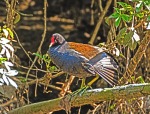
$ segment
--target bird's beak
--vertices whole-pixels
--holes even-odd
[[[55,43],[53,43],[51,42],[49,46],[50,47]]]

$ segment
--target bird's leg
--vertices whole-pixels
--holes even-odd
[[[80,90],[82,90],[82,87],[83,89],[86,85],[85,82],[86,78],[82,78],[81,80],[81,84],[80,89],[77,90],[78,91],[73,92],[73,94],[78,93],[79,93]]]
[[[76,95],[77,94],[82,95],[90,86],[91,88],[91,86],[99,77],[99,75],[95,75],[97,76],[86,85],[82,86],[82,84],[85,84],[85,79],[83,79],[83,81],[81,85],[81,88],[76,91],[72,93],[72,95]]]
[[[96,74],[96,77],[92,80],[86,85],[79,90],[81,93],[80,92],[81,96],[89,87],[91,87],[92,84],[98,80],[99,77],[100,76]]]
[[[85,82],[86,78],[82,78],[81,87],[80,88],[86,87],[84,86],[86,85]]]
[[[94,82],[96,82],[98,80],[99,76],[98,74],[95,75],[97,76],[86,85],[90,87]]]

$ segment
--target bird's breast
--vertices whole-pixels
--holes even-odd
[[[90,74],[83,68],[82,63],[85,63],[87,60],[86,59],[81,57],[78,53],[75,53],[75,52],[71,50],[59,51],[55,49],[51,48],[50,47],[48,54],[49,52],[49,55],[54,64],[56,64],[56,66],[57,66],[65,72],[66,72],[72,75],[79,77],[86,77],[90,75],[92,74]]]

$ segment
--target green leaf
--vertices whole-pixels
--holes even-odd
[[[132,50],[133,50],[137,47],[137,43],[134,39],[133,37],[132,39],[128,44],[129,48]]]
[[[23,83],[27,82],[27,79],[23,77],[18,77],[19,80]]]
[[[109,106],[110,111],[111,110],[115,109],[116,104],[113,104]]]
[[[122,14],[121,17],[125,22],[129,22],[131,19],[131,17],[130,16],[126,14]]]
[[[116,39],[120,45],[123,45],[123,37],[117,37]]]
[[[38,56],[36,57],[42,58],[42,55],[38,53],[33,53],[33,55]]]
[[[49,54],[44,54],[43,57],[42,57],[45,62],[50,63],[51,60],[49,56],[47,55]]]
[[[124,2],[117,2],[123,9],[125,11],[132,11],[133,10],[132,6]]]
[[[148,15],[147,20],[148,21],[150,21],[150,15]]]
[[[103,43],[99,43],[99,47],[105,46],[105,42],[101,42]]]
[[[132,83],[135,79],[135,76],[130,76],[132,77],[128,79],[128,83]]]
[[[57,67],[56,66],[52,66],[49,68],[50,72],[53,72],[57,70]]]
[[[115,21],[115,26],[118,27],[119,26],[121,21],[121,17],[118,17]]]
[[[121,14],[121,12],[120,8],[114,8],[116,13]]]
[[[131,80],[135,80],[135,76],[131,76]]]
[[[134,33],[135,32],[131,31],[125,35],[123,43],[125,46],[131,41]]]
[[[121,52],[119,56],[125,59],[127,58],[125,57]]]
[[[118,4],[124,8],[128,5],[129,4],[127,4],[124,2],[117,2],[117,4]]]
[[[145,83],[145,82],[142,76],[140,76],[136,78],[136,82],[141,83]]]
[[[21,17],[19,13],[16,13],[15,20],[14,19],[14,24],[18,23],[19,22]]]
[[[14,34],[10,28],[7,28],[8,31],[11,38],[14,39]]]
[[[18,13],[23,16],[33,16],[33,14],[27,14],[20,12],[16,11],[16,13]]]
[[[108,17],[111,18],[117,18],[121,15],[119,13],[115,12],[113,14]]]
[[[142,12],[140,13],[136,13],[136,16],[140,18],[143,18],[144,17],[144,13]]]
[[[144,0],[144,2],[143,2],[146,8],[150,11],[150,0]]]
[[[128,27],[123,27],[125,28],[122,28],[116,37],[116,39],[118,42],[119,43],[122,45],[123,45],[123,40],[126,34],[127,28]]]
[[[110,25],[110,15],[109,17],[105,17],[105,22],[108,24],[106,25]]]
[[[140,12],[143,5],[143,2],[139,2],[136,6],[136,12]]]
[[[119,32],[119,35],[125,35],[127,30],[127,27],[122,28]]]
[[[5,58],[1,57],[0,60],[0,64],[1,64],[7,60],[7,58]]]

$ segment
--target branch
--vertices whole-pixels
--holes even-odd
[[[106,6],[101,14],[97,24],[93,33],[90,41],[89,40],[89,44],[92,44],[92,46],[94,42],[97,34],[102,22],[104,17],[108,10],[108,9],[112,2],[112,0],[108,0],[106,4]]]
[[[44,0],[44,30],[42,35],[42,39],[38,48],[37,53],[41,53],[41,48],[44,42],[45,36],[46,36],[46,32],[47,28],[46,30],[47,22],[46,18],[47,14],[47,0]],[[29,74],[36,61],[38,58],[39,57],[35,56],[34,60],[29,69],[26,75],[26,81],[27,79]]]
[[[15,17],[14,19],[15,12],[14,11],[16,6],[17,0],[11,0],[10,4],[8,1],[4,1],[6,2],[7,9],[8,7],[7,12],[6,23],[7,27],[10,27],[8,28],[13,29],[14,25],[13,26],[14,22]]]
[[[122,86],[117,86],[113,88],[95,89],[89,90],[82,94],[82,97],[81,95],[77,95],[71,96],[70,94],[62,98],[52,99],[54,100],[45,101],[28,105],[15,109],[7,113],[10,114],[33,114],[41,113],[39,112],[46,113],[61,110],[66,110],[72,107],[77,107],[82,105],[91,104],[102,101],[115,100],[124,99],[128,99],[137,98],[145,96],[150,95],[150,83],[145,83],[141,84],[133,84]]]
[[[146,35],[145,36],[141,42],[139,47],[133,58],[131,60],[126,71],[123,76],[124,79],[123,80],[122,79],[123,83],[127,83],[124,81],[129,81],[127,80],[131,77],[129,76],[132,76],[138,64],[142,58],[142,57],[144,54],[150,42],[150,31],[147,31]]]

